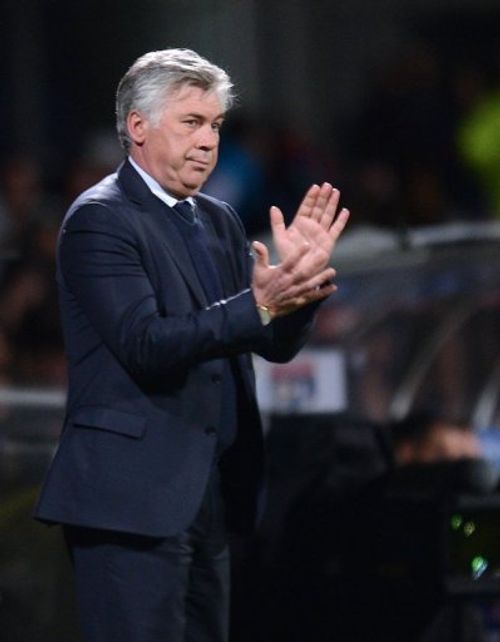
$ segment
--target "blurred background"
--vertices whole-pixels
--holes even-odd
[[[250,238],[268,238],[268,206],[278,204],[290,220],[308,185],[326,180],[338,187],[353,216],[335,254],[339,292],[321,307],[310,346],[288,366],[274,366],[255,360],[270,461],[269,504],[259,531],[251,542],[235,542],[233,642],[415,642],[500,641],[500,502],[497,498],[500,452],[500,7],[497,0],[163,0],[123,1],[3,0],[0,27],[0,572],[0,631],[7,642],[77,642],[71,576],[58,531],[34,523],[30,514],[41,479],[55,448],[64,413],[65,367],[54,276],[55,237],[65,210],[78,193],[115,169],[123,158],[114,134],[114,94],[117,82],[136,57],[151,49],[190,47],[230,71],[239,99],[223,130],[219,164],[204,190],[231,203],[240,213]]]

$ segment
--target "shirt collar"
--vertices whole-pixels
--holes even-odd
[[[164,190],[158,182],[149,174],[136,163],[130,155],[128,159],[130,163],[144,181],[152,193],[156,196],[163,202],[171,208],[181,200],[187,200],[194,208],[195,204],[193,197],[188,197],[185,199],[177,199]]]

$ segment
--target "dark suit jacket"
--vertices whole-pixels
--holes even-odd
[[[223,357],[233,359],[238,391],[238,437],[221,461],[229,524],[239,530],[247,530],[254,521],[262,466],[262,443],[250,351],[277,362],[290,359],[303,346],[312,317],[311,307],[262,327],[249,286],[251,259],[241,222],[229,205],[203,195],[195,197],[205,224],[219,240],[220,250],[215,260],[223,281],[226,299],[209,307],[187,247],[171,217],[176,215],[154,195],[127,161],[114,173],[80,196],[68,211],[61,229],[58,248],[58,284],[69,371],[69,389],[64,430],[34,513],[41,520],[157,536],[174,535],[187,527],[196,515],[213,464],[222,400],[220,390]]]

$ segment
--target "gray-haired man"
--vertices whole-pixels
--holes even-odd
[[[335,290],[329,255],[349,216],[345,209],[336,215],[339,193],[328,184],[312,185],[288,229],[278,208],[271,208],[271,225],[280,263],[270,267],[266,246],[254,242],[255,262],[250,255],[240,221],[229,205],[199,193],[216,164],[220,129],[232,99],[232,85],[226,73],[190,50],[171,49],[148,53],[137,60],[121,80],[117,94],[117,132],[128,156],[118,171],[78,197],[63,221],[58,248],[58,280],[69,370],[69,392],[64,430],[35,512],[38,519],[63,525],[74,565],[84,642],[220,642],[228,638],[229,570],[227,530],[249,531],[255,522],[262,467],[262,442],[250,354],[254,352],[274,362],[292,358],[306,340],[316,304]]]

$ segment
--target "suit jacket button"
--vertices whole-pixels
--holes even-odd
[[[215,428],[211,426],[206,428],[205,429],[204,431],[206,435],[214,435],[216,432]]]

